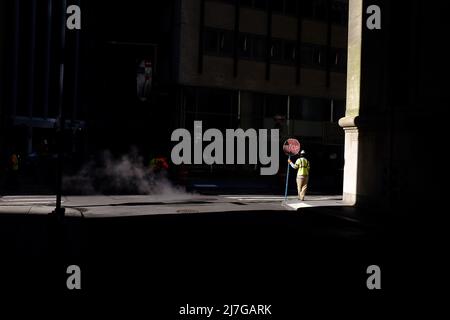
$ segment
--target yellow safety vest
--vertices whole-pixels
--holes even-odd
[[[310,165],[308,160],[305,158],[302,157],[298,159],[297,160],[295,163],[294,168],[299,170],[298,171],[297,176],[308,176],[309,174]]]

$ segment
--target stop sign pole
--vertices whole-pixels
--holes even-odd
[[[285,192],[285,196],[284,200],[286,203],[287,199],[287,193],[288,187],[289,173],[289,169],[290,165],[288,161],[287,170],[286,179]],[[291,155],[288,155],[288,160],[290,160]]]
[[[284,202],[288,201],[287,200],[288,183],[289,177],[289,169],[290,165],[289,161],[292,155],[293,156],[294,156],[299,153],[300,149],[300,143],[298,140],[294,139],[290,139],[286,140],[283,145],[283,150],[286,155],[288,155],[288,161],[286,178],[285,193]]]

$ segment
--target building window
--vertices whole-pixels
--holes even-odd
[[[220,130],[223,130],[234,126],[237,111],[236,104],[237,101],[235,92],[227,90],[207,88],[193,88],[194,92],[196,92],[197,100],[197,105],[194,110],[186,108],[186,124],[191,123],[195,120],[203,121],[203,128],[216,128]],[[186,93],[190,92],[186,89]]]
[[[301,119],[307,121],[317,121],[326,122],[331,120],[331,102],[329,99],[313,98],[303,98],[302,100],[301,115]]]
[[[325,56],[326,58],[325,52],[325,48],[320,46],[317,46],[313,48],[313,65],[320,66],[324,66],[325,64]]]
[[[296,59],[296,43],[294,42],[290,42],[286,41],[285,43],[284,41],[284,48],[283,61],[290,64],[295,63]]]
[[[337,69],[338,61],[339,56],[338,49],[332,48],[330,48],[329,57],[328,56],[329,60],[328,63],[331,68],[333,69]]]
[[[266,37],[260,35],[240,33],[238,37],[238,53],[240,58],[261,61],[265,61],[268,48],[272,64],[282,64],[295,65],[298,53],[297,44],[295,41],[291,41],[279,39],[272,39],[269,49],[266,45],[267,41]],[[205,52],[208,54],[231,57],[233,53],[234,43],[234,32],[227,30],[219,30],[208,27],[205,31]],[[326,47],[324,46],[306,43],[301,43],[301,65],[312,68],[323,68],[326,64]],[[332,71],[337,72],[346,72],[347,54],[345,49],[334,48],[330,48],[329,63]]]
[[[225,30],[205,29],[205,37],[204,44],[206,53],[215,54],[229,56],[233,53],[233,32]]]
[[[218,49],[218,34],[216,30],[212,30],[208,29],[206,31],[205,29],[205,34],[204,38],[205,44],[205,51],[208,52],[212,53],[216,53]]]
[[[224,90],[220,89],[202,88],[198,88],[198,107],[197,111],[200,113],[213,113],[227,115],[232,112],[232,91]]]
[[[313,60],[313,56],[314,50],[312,46],[306,44],[302,44],[301,51],[301,58],[302,64],[306,66],[310,66],[314,65]]]
[[[251,40],[249,36],[247,35],[242,35],[242,33],[239,37],[239,53],[240,57],[246,58],[250,58],[251,54]]]
[[[229,55],[232,53],[233,49],[233,35],[231,32],[227,31],[221,31],[218,38],[219,42],[219,51],[220,53],[225,55]]]
[[[342,49],[332,48],[330,51],[329,63],[333,71],[338,72],[346,72],[347,58],[346,50]]]
[[[298,120],[318,122],[328,122],[333,119],[331,119],[331,100],[327,99],[295,96],[290,98],[290,119],[294,120]],[[343,111],[343,101],[334,101],[333,118],[336,117],[340,117]]]
[[[272,44],[270,50],[270,52],[271,60],[275,62],[277,61],[281,61],[282,59],[282,41],[280,40],[272,40]]]
[[[266,56],[266,39],[263,37],[258,35],[240,34],[239,39],[239,53],[240,57],[245,58],[256,60],[264,60]]]
[[[262,37],[258,36],[253,39],[253,52],[252,57],[257,60],[263,60],[266,56],[266,39]]]
[[[265,100],[264,117],[268,118],[272,118],[276,116],[280,116],[285,117],[287,116],[287,96],[279,95],[265,95]]]
[[[290,97],[290,101],[289,116],[290,120],[301,120],[301,97],[296,96],[292,96]]]

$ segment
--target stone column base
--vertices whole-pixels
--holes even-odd
[[[358,151],[359,143],[359,131],[356,125],[357,117],[344,117],[339,120],[339,125],[344,129],[345,133],[344,167],[343,192],[343,202],[349,205],[355,205],[357,198]]]

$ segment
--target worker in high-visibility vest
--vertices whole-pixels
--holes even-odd
[[[305,157],[306,152],[303,149],[300,153],[300,157],[296,160],[295,164],[289,159],[288,158],[288,163],[290,164],[292,168],[296,170],[298,169],[297,177],[297,181],[298,199],[303,202],[307,188],[309,177],[310,163]]]

